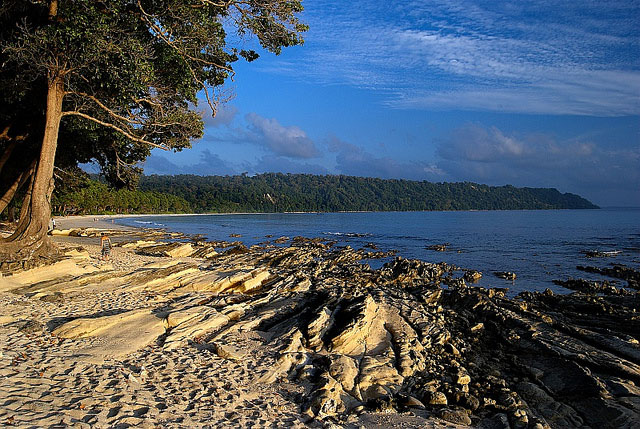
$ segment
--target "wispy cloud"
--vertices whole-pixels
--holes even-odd
[[[222,110],[216,118],[205,120],[205,125],[209,128],[205,134],[204,141],[209,143],[224,142],[238,144],[250,144],[261,149],[271,155],[296,159],[306,159],[315,158],[321,155],[315,142],[308,136],[306,132],[296,125],[283,125],[275,118],[266,118],[254,112],[249,113],[241,117],[237,113],[237,109],[230,104]]]
[[[575,2],[540,0],[530,2],[450,0],[387,2],[372,0],[355,0],[347,7],[336,0],[327,1],[306,4],[311,31],[294,65],[272,67],[271,72],[294,74],[300,78],[326,84],[344,84],[373,89],[383,93],[391,106],[400,108],[489,110],[504,112],[609,116],[640,114],[640,37],[637,20],[640,15],[640,3],[635,1]]]

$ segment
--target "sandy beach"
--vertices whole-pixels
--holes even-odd
[[[99,273],[117,273],[122,278],[142,267],[154,269],[175,263],[175,258],[137,255],[134,251],[115,246],[108,262],[100,260],[99,231],[108,231],[116,242],[140,238],[141,231],[111,223],[112,216],[56,217],[57,231],[89,229],[93,237],[54,235],[53,239],[61,248],[73,252],[72,264],[59,264],[0,279],[0,379],[0,422],[4,425],[18,427],[320,427],[322,423],[313,421],[300,411],[300,398],[305,389],[292,383],[264,383],[257,380],[271,369],[277,359],[272,347],[266,345],[261,332],[244,331],[230,332],[222,338],[229,348],[223,352],[195,344],[168,350],[159,345],[155,338],[164,335],[164,329],[134,324],[128,327],[149,327],[149,332],[126,329],[119,339],[92,337],[69,339],[56,335],[55,328],[70,320],[116,315],[148,307],[162,308],[175,299],[175,295],[165,296],[145,290],[130,288],[126,281],[88,283],[78,287],[61,285],[56,281]],[[384,414],[361,417],[368,427],[386,427],[395,421],[404,421],[407,427],[422,427],[426,420],[413,416],[397,416],[393,419]],[[453,426],[442,422],[429,422],[428,427]],[[125,342],[124,351],[111,353]],[[44,283],[55,283],[55,287],[47,289]]]
[[[404,427],[536,427],[608,426],[602,416],[619,427],[633,427],[639,420],[640,347],[634,335],[637,294],[613,287],[614,296],[600,298],[607,309],[586,303],[596,298],[532,294],[519,302],[506,298],[501,290],[488,290],[467,285],[476,274],[449,266],[399,259],[379,270],[372,270],[361,260],[386,256],[365,249],[335,248],[328,242],[298,238],[283,245],[270,244],[248,248],[236,243],[208,243],[161,231],[126,228],[111,222],[111,216],[57,217],[53,239],[66,255],[54,264],[0,276],[0,423],[20,427]],[[100,260],[99,236],[106,231],[115,243],[109,261]],[[561,321],[562,330],[556,330],[555,320]]]

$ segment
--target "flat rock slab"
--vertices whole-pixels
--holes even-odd
[[[69,339],[99,337],[99,341],[93,342],[85,348],[80,348],[77,353],[82,359],[94,362],[101,362],[108,358],[124,356],[155,342],[159,336],[165,333],[165,327],[163,319],[154,314],[148,309],[141,309],[105,317],[76,319],[57,328],[53,332],[56,336]]]
[[[50,265],[39,267],[9,276],[0,276],[0,292],[9,291],[26,285],[30,285],[59,278],[73,276],[73,277],[101,270],[112,268],[109,264],[101,267],[96,267],[88,262],[88,256],[81,252],[75,252],[72,258],[65,259]]]

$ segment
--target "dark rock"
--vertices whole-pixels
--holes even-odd
[[[597,258],[614,257],[622,252],[620,251],[604,251],[592,250],[590,251],[582,251],[581,253],[585,255],[588,258]]]
[[[466,270],[463,276],[464,280],[471,283],[475,283],[476,282],[482,278],[482,273],[478,271],[474,270]]]
[[[32,319],[24,323],[19,329],[19,331],[25,334],[30,334],[38,332],[40,332],[44,329],[44,325],[40,322]]]
[[[590,294],[596,294],[598,293],[614,295],[622,294],[626,292],[624,289],[617,288],[606,281],[602,282],[590,281],[582,279],[569,279],[565,281],[557,280],[552,281],[556,284],[572,290]]]
[[[594,273],[610,277],[622,279],[627,281],[629,287],[640,291],[640,271],[620,264],[614,264],[614,266],[602,268],[589,266],[577,266],[576,269],[587,272]]]
[[[442,409],[438,414],[439,417],[444,420],[452,423],[464,425],[471,425],[472,422],[467,411],[463,409]]]
[[[440,252],[444,252],[448,250],[449,243],[446,243],[442,244],[435,244],[427,246],[426,249]]]
[[[477,427],[480,429],[511,429],[509,422],[508,415],[501,413],[499,413],[490,418],[486,418],[480,421]]]
[[[248,249],[245,245],[241,244],[236,246],[235,246],[228,249],[224,252],[224,255],[227,256],[234,255],[238,255],[248,253]]]
[[[494,272],[494,275],[497,277],[507,280],[515,280],[516,278],[516,274],[512,272]]]

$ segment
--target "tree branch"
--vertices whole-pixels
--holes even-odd
[[[164,150],[168,150],[171,148],[154,143],[143,138],[137,137],[125,130],[111,123],[106,122],[84,113],[77,111],[67,111],[62,113],[62,116],[71,116],[69,115],[78,116],[87,119],[105,127],[110,128],[120,133],[129,139],[133,141],[138,143],[150,145],[150,146]]]

